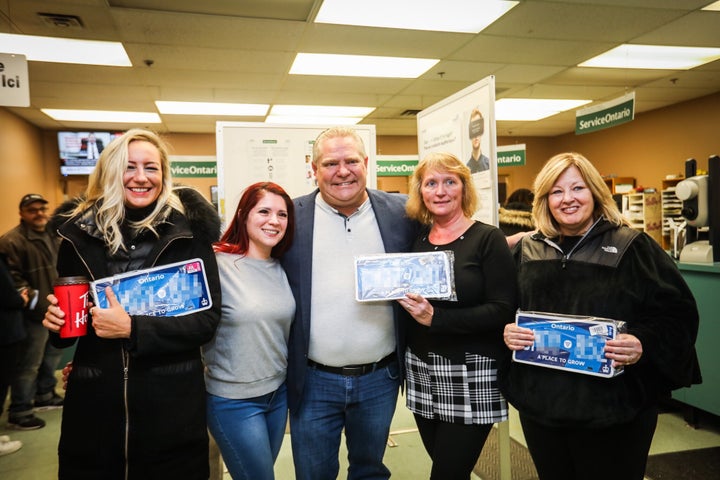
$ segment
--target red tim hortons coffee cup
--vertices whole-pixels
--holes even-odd
[[[66,338],[77,337],[86,335],[87,331],[89,294],[89,283],[87,278],[82,276],[73,276],[69,277],[61,277],[56,280],[54,284],[54,294],[58,301],[58,306],[65,314],[65,323],[61,328],[59,334],[61,338]]]

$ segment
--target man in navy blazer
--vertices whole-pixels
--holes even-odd
[[[281,259],[296,301],[296,313],[289,337],[287,382],[291,437],[296,479],[301,480],[336,480],[339,468],[338,454],[343,428],[347,441],[349,463],[348,478],[387,479],[391,474],[382,461],[401,381],[404,350],[404,330],[398,319],[396,302],[359,302],[355,300],[354,256],[408,251],[417,233],[417,224],[405,217],[406,196],[366,189],[367,159],[362,140],[351,127],[335,127],[322,132],[314,144],[312,167],[318,179],[318,191],[295,199],[296,227],[293,246]]]

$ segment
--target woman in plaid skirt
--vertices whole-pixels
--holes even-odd
[[[407,406],[414,414],[423,443],[433,462],[430,479],[468,480],[493,424],[507,419],[508,409],[497,383],[497,360],[507,354],[502,337],[504,325],[513,321],[516,304],[516,283],[515,268],[504,234],[497,228],[472,219],[477,207],[477,197],[469,168],[451,154],[431,153],[419,164],[412,177],[409,198],[406,209],[409,217],[427,226],[414,243],[413,252],[451,251],[454,257],[455,299],[429,300],[418,294],[409,293],[399,302],[407,313],[408,338],[405,358],[407,381]]]

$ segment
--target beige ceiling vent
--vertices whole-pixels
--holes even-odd
[[[78,16],[62,14],[42,13],[37,14],[47,26],[66,29],[83,29],[84,27],[82,20]]]
[[[422,110],[416,109],[407,109],[401,113],[400,116],[403,117],[415,117]]]

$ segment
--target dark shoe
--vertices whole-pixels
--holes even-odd
[[[25,416],[16,418],[9,418],[7,426],[9,429],[20,430],[33,430],[42,428],[45,426],[46,422],[42,419],[38,417],[33,414],[30,414]]]
[[[36,411],[43,411],[60,408],[63,406],[64,398],[53,392],[53,396],[49,400],[43,401],[35,401],[34,406]]]

